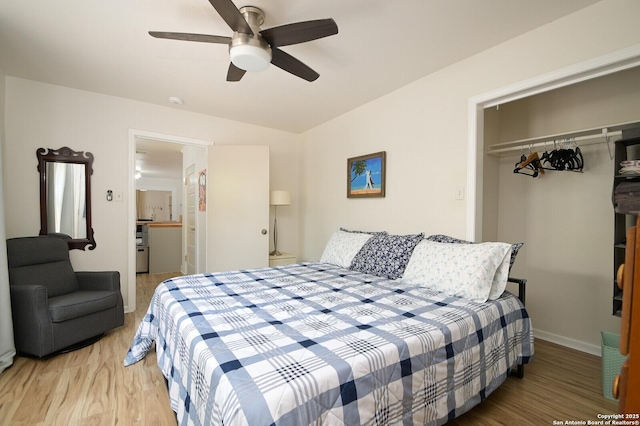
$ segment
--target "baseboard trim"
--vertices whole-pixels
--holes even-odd
[[[551,342],[563,346],[601,357],[601,348],[599,345],[595,345],[574,339],[573,339],[533,328],[533,333],[535,338]]]

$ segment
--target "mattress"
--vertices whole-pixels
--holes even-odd
[[[511,370],[533,359],[533,338],[529,316],[517,297],[507,292],[495,301],[477,303],[439,293],[428,288],[352,271],[325,263],[313,262],[266,268],[186,276],[168,280],[158,285],[125,359],[125,366],[141,360],[155,344],[158,364],[168,383],[170,402],[180,425],[342,425],[441,424],[464,413],[483,400],[507,378]]]

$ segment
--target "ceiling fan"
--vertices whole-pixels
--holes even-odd
[[[310,82],[318,78],[319,74],[304,63],[283,51],[278,47],[302,43],[333,35],[338,33],[338,27],[333,19],[325,19],[299,22],[275,27],[264,30],[259,29],[264,21],[264,12],[257,7],[247,6],[237,9],[232,0],[209,0],[210,3],[234,32],[232,37],[199,34],[149,31],[150,35],[157,38],[224,44],[228,44],[231,62],[227,74],[227,81],[240,81],[246,71],[260,71],[266,69],[270,63],[290,73]]]

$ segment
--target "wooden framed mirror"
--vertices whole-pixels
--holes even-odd
[[[67,240],[70,249],[78,249],[85,250],[87,246],[92,251],[96,246],[91,219],[91,181],[93,157],[91,153],[82,151],[76,152],[67,147],[63,147],[57,150],[49,148],[39,148],[36,153],[38,160],[38,169],[40,176],[40,214],[41,224],[40,235],[57,235]]]

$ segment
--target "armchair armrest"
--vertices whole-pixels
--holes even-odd
[[[16,340],[16,347],[20,347],[29,353],[37,355],[48,352],[43,352],[42,347],[48,348],[53,345],[53,336],[52,325],[48,309],[48,292],[45,286],[37,285],[10,285],[11,306],[13,322],[14,336]]]
[[[81,271],[76,272],[76,276],[80,290],[120,291],[120,275],[119,271]]]
[[[10,293],[12,300],[12,310],[15,314],[19,314],[23,312],[36,310],[42,310],[46,311],[48,303],[48,296],[47,287],[40,285],[10,285]]]

